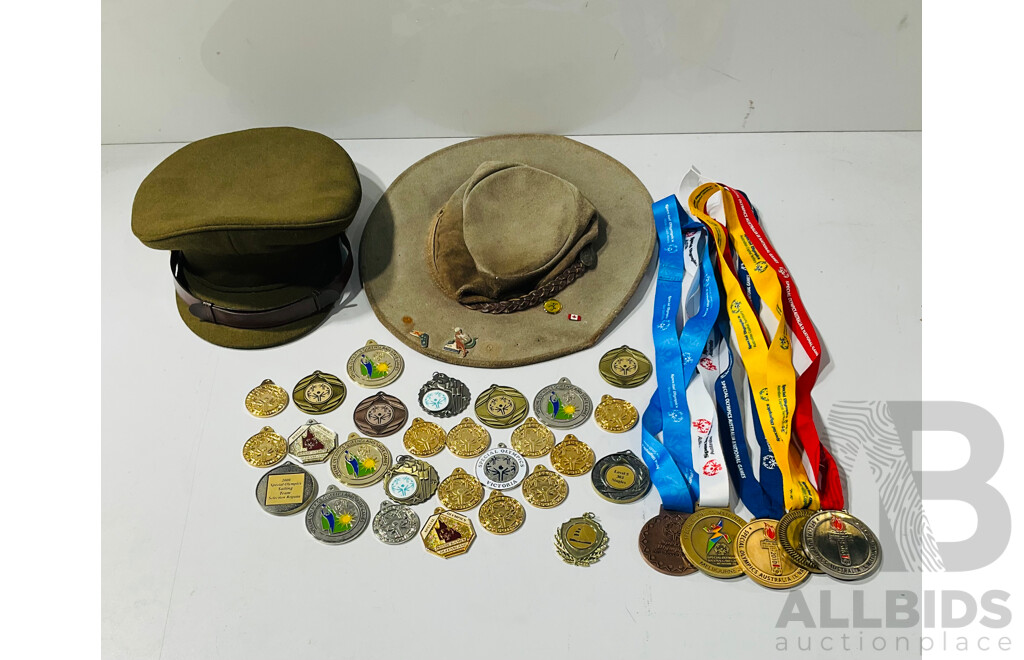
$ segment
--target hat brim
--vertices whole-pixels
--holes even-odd
[[[488,368],[524,366],[592,347],[635,292],[649,264],[657,239],[653,221],[651,196],[636,176],[621,163],[593,148],[557,135],[510,135],[469,140],[435,152],[407,168],[385,192],[367,220],[360,242],[359,273],[369,302],[381,323],[404,344],[424,355],[453,364]],[[490,159],[521,163],[550,172],[574,184],[594,205],[600,216],[596,266],[555,296],[563,308],[556,314],[547,313],[542,306],[509,314],[492,314],[470,309],[447,297],[431,280],[426,263],[427,230],[434,215],[481,163]],[[452,340],[457,327],[477,340],[465,358],[444,349],[444,344]],[[429,334],[429,344],[425,349],[412,331]],[[528,232],[530,219],[524,217],[521,230]],[[568,320],[568,314],[577,314],[581,320]]]
[[[244,349],[256,349],[267,348],[287,343],[299,338],[312,331],[324,321],[331,310],[329,309],[286,325],[261,330],[241,329],[202,321],[191,314],[187,306],[182,299],[175,295],[175,299],[179,315],[190,330],[204,340],[222,347]]]

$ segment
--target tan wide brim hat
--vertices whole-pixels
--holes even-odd
[[[647,269],[657,241],[652,212],[652,198],[638,178],[622,164],[602,152],[564,137],[547,135],[508,135],[469,140],[435,152],[412,165],[387,189],[369,217],[361,238],[359,264],[363,287],[372,308],[385,327],[407,346],[429,357],[459,365],[496,368],[526,365],[580,351],[593,345],[631,298]],[[541,305],[513,313],[497,314],[470,309],[445,295],[432,279],[426,262],[428,234],[437,212],[486,160],[521,163],[553,174],[573,184],[593,204],[599,215],[599,233],[595,242],[597,265],[553,297],[562,305],[559,313],[549,313]],[[456,327],[476,341],[464,356],[443,347],[454,338]],[[531,232],[531,217],[520,218],[521,232]],[[429,335],[429,345],[424,348],[415,332]]]

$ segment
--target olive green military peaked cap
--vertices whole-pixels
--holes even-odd
[[[144,180],[136,193],[132,213],[132,231],[147,246],[171,251],[171,268],[178,312],[185,324],[201,338],[224,347],[261,348],[282,344],[308,333],[324,320],[341,293],[352,270],[352,256],[344,232],[354,218],[362,196],[358,173],[346,151],[330,138],[311,131],[283,127],[252,129],[209,137],[184,146],[159,164]]]
[[[379,319],[401,342],[426,355],[450,363],[482,367],[507,367],[529,364],[575,352],[593,345],[631,298],[648,267],[656,242],[650,195],[633,173],[608,155],[568,138],[548,135],[508,135],[464,141],[430,155],[411,166],[388,188],[368,219],[360,243],[360,272],[366,296]]]

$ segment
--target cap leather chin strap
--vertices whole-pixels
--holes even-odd
[[[202,321],[233,328],[254,330],[274,328],[298,321],[331,307],[339,300],[353,270],[352,248],[343,233],[339,238],[339,243],[344,252],[344,259],[338,275],[330,282],[306,296],[281,306],[259,310],[242,310],[219,306],[199,298],[192,293],[185,278],[183,265],[185,261],[181,252],[177,250],[171,252],[170,264],[177,295],[184,301],[192,315]]]

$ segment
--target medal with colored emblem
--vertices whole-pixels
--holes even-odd
[[[476,536],[471,520],[464,515],[438,507],[427,520],[420,533],[425,549],[431,553],[446,559],[467,552]]]
[[[353,413],[353,419],[357,428],[365,434],[374,437],[384,437],[395,433],[404,425],[408,418],[408,411],[404,404],[397,398],[380,391],[379,393],[365,399],[359,403]]]
[[[415,417],[410,427],[406,431],[403,438],[403,442],[407,450],[414,455],[421,457],[427,457],[435,455],[445,448],[446,433],[439,425]]]
[[[347,390],[343,382],[333,375],[317,371],[299,381],[293,390],[292,397],[295,404],[300,410],[312,414],[326,413],[334,410],[340,406],[346,397]]]
[[[468,417],[448,431],[445,442],[449,450],[455,455],[461,458],[471,458],[481,455],[490,445],[491,439],[488,431]]]
[[[595,455],[592,449],[573,435],[569,434],[551,450],[551,463],[555,470],[566,476],[579,476],[590,471],[594,464]]]
[[[542,465],[537,465],[532,473],[523,480],[522,485],[523,494],[528,503],[539,508],[552,508],[559,505],[568,497],[568,485],[564,478],[556,472],[547,469]]]
[[[481,506],[478,514],[478,518],[481,524],[487,531],[499,535],[509,534],[520,528],[525,520],[525,508],[515,499],[505,495],[500,491],[494,490]]]
[[[384,500],[381,504],[378,513],[373,517],[372,527],[374,534],[381,542],[391,545],[403,544],[413,538],[420,528],[419,517],[411,507]]]
[[[567,563],[578,566],[588,566],[596,562],[602,557],[608,546],[608,537],[602,526],[596,521],[593,513],[588,512],[580,517],[575,517],[562,524],[555,532],[555,549],[559,556]]]
[[[352,487],[365,487],[376,483],[384,477],[391,465],[391,454],[387,447],[378,441],[351,433],[346,441],[335,450],[330,459],[330,469],[335,478],[343,484]]]
[[[784,589],[796,586],[808,578],[810,572],[794,564],[782,549],[778,539],[777,521],[766,518],[759,518],[748,523],[737,534],[735,542],[735,553],[740,567],[752,580],[765,587],[775,589]]]
[[[552,431],[532,417],[528,417],[525,422],[514,430],[511,436],[511,443],[513,448],[527,458],[539,458],[549,453],[555,444],[555,437]]]
[[[401,374],[404,366],[404,362],[400,354],[392,348],[378,343],[371,339],[364,346],[353,353],[350,357],[347,364],[347,371],[351,379],[362,387],[371,388],[381,388],[395,381]]]
[[[252,467],[265,468],[274,465],[281,461],[288,453],[287,440],[278,434],[269,426],[265,426],[245,442],[242,452],[243,457]]]
[[[483,486],[478,479],[457,467],[438,487],[437,494],[442,503],[449,509],[456,511],[464,511],[476,507],[482,500],[484,492]]]
[[[469,389],[463,382],[441,373],[435,372],[432,379],[423,385],[419,392],[419,403],[422,409],[431,415],[443,418],[449,418],[461,413],[467,408],[471,397]]]
[[[267,379],[248,393],[245,399],[245,406],[249,413],[254,416],[263,418],[270,417],[278,414],[286,408],[288,403],[288,394],[284,389],[277,386],[272,380]]]
[[[862,521],[844,511],[823,510],[808,519],[803,529],[803,543],[808,556],[822,571],[835,578],[843,580],[854,580],[866,578],[875,572],[880,565],[881,555],[880,544],[876,536]]]
[[[735,578],[744,574],[737,561],[733,547],[737,535],[747,522],[729,510],[722,508],[702,508],[689,515],[680,533],[680,540],[684,554],[689,561],[705,574],[717,578]]]
[[[295,513],[305,508],[316,495],[317,483],[313,476],[301,467],[287,461],[282,465],[269,471],[262,476],[256,487],[256,499],[265,512],[275,515],[287,515]]]
[[[512,489],[518,486],[528,474],[528,466],[523,456],[503,443],[499,443],[498,447],[485,452],[476,462],[476,474],[481,483],[488,488],[496,490],[505,490]]]
[[[289,453],[304,464],[324,462],[337,445],[337,433],[313,419],[309,419],[305,424],[299,426],[291,435],[288,440],[289,444]]]
[[[617,503],[629,503],[637,501],[647,495],[652,485],[649,472],[645,464],[631,450],[605,456],[596,463],[591,473],[593,487],[602,498]]]
[[[436,469],[427,462],[402,454],[387,473],[384,482],[384,490],[388,497],[397,502],[409,505],[415,505],[426,501],[432,497],[438,488],[439,478]]]
[[[638,411],[630,402],[604,394],[595,411],[595,421],[603,430],[614,433],[620,433],[628,431],[634,427],[639,419]]]
[[[645,562],[657,571],[668,575],[683,576],[696,572],[697,568],[692,565],[683,553],[680,541],[680,535],[689,514],[665,510],[662,506],[658,515],[646,522],[640,532],[638,540],[639,550]]]
[[[359,536],[366,528],[370,521],[370,510],[365,501],[356,494],[338,489],[335,485],[330,485],[325,494],[314,500],[307,511],[305,520],[307,531],[317,540],[331,545],[350,542]]]
[[[480,421],[488,426],[501,429],[513,427],[521,422],[529,412],[529,407],[525,397],[516,389],[504,386],[493,385],[478,396],[475,403],[475,412]]]
[[[782,516],[777,526],[779,544],[792,562],[798,566],[812,573],[824,573],[807,555],[803,543],[803,532],[805,525],[809,518],[815,515],[817,511],[806,509],[795,509]]]
[[[572,384],[568,378],[561,378],[558,382],[541,389],[535,397],[533,404],[533,410],[538,419],[551,428],[565,429],[574,428],[585,422],[592,412],[593,406],[591,399],[582,389]]]
[[[599,373],[605,381],[616,387],[627,388],[637,387],[647,381],[653,371],[651,361],[642,353],[625,345],[619,348],[611,350],[603,355],[599,363]]]

